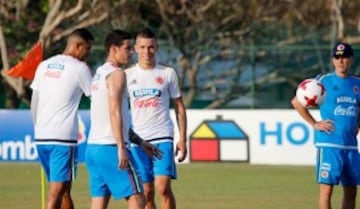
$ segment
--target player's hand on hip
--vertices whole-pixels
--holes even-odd
[[[328,133],[332,132],[335,128],[334,123],[334,121],[330,120],[321,120],[323,121],[319,121],[314,124],[314,128],[321,131],[324,131]]]

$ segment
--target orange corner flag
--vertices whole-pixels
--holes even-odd
[[[20,62],[9,70],[7,72],[8,75],[15,77],[23,77],[24,79],[33,80],[38,65],[39,65],[43,58],[43,54],[42,49],[41,42],[37,42],[30,50]]]

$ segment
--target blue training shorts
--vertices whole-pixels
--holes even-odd
[[[168,176],[173,179],[177,179],[176,165],[174,159],[174,153],[173,142],[162,142],[158,143],[154,143],[153,145],[162,151],[163,155],[161,160],[156,158],[152,159],[148,156],[142,148],[138,146],[133,146],[130,151],[132,152],[137,165],[138,165],[141,177],[144,183],[149,183],[154,181],[154,176]]]
[[[64,182],[71,181],[76,178],[77,164],[77,146],[51,145],[36,145],[39,159],[46,174],[47,178],[49,182]]]
[[[118,150],[116,145],[108,145],[88,144],[86,148],[85,159],[89,176],[89,180],[90,192],[92,197],[103,197],[112,195],[114,199],[118,200],[119,199],[128,197],[135,194],[141,193],[143,190],[142,186],[142,182],[137,172],[137,169],[130,151],[128,151],[129,163],[129,169],[119,169],[118,164]]]
[[[317,182],[324,184],[337,185],[341,182],[342,186],[355,186],[360,184],[360,155],[357,149],[347,149],[349,150],[342,149],[325,147],[317,148],[317,157],[316,170]]]

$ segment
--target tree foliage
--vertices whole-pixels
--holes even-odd
[[[159,58],[177,67],[182,85],[186,106],[193,106],[194,101],[208,100],[207,108],[222,108],[236,99],[243,98],[262,99],[261,91],[276,94],[269,86],[280,86],[280,97],[284,86],[294,88],[298,81],[319,72],[327,72],[329,67],[327,63],[331,47],[338,40],[346,41],[357,46],[360,42],[360,5],[360,1],[322,0],[310,2],[298,0],[248,0],[244,1],[232,0],[81,0],[74,1],[58,0],[42,0],[36,1],[22,0],[0,1],[0,40],[3,72],[18,61],[32,44],[39,40],[44,43],[44,51],[49,54],[61,47],[57,44],[76,27],[92,27],[97,39],[97,44],[101,46],[104,34],[111,29],[120,28],[135,32],[143,27],[149,27],[155,30],[160,41],[161,51]],[[8,95],[14,95],[8,101],[25,100],[28,104],[29,98],[25,93],[29,82],[10,78],[3,73],[2,82]],[[19,102],[8,102],[7,107],[17,107]],[[360,71],[357,64],[354,72]],[[282,98],[285,102],[289,98]]]

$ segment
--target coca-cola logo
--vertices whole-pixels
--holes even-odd
[[[62,71],[46,71],[44,74],[45,77],[52,78],[56,78],[56,79],[60,78],[60,77],[62,73]]]
[[[134,100],[134,107],[137,108],[148,108],[150,107],[155,108],[159,106],[159,104],[160,98],[158,97],[151,97],[153,98],[142,99],[138,98]]]
[[[356,116],[356,112],[357,112],[354,106],[344,107],[343,107],[340,105],[339,105],[335,108],[334,113],[334,115],[339,116]]]

